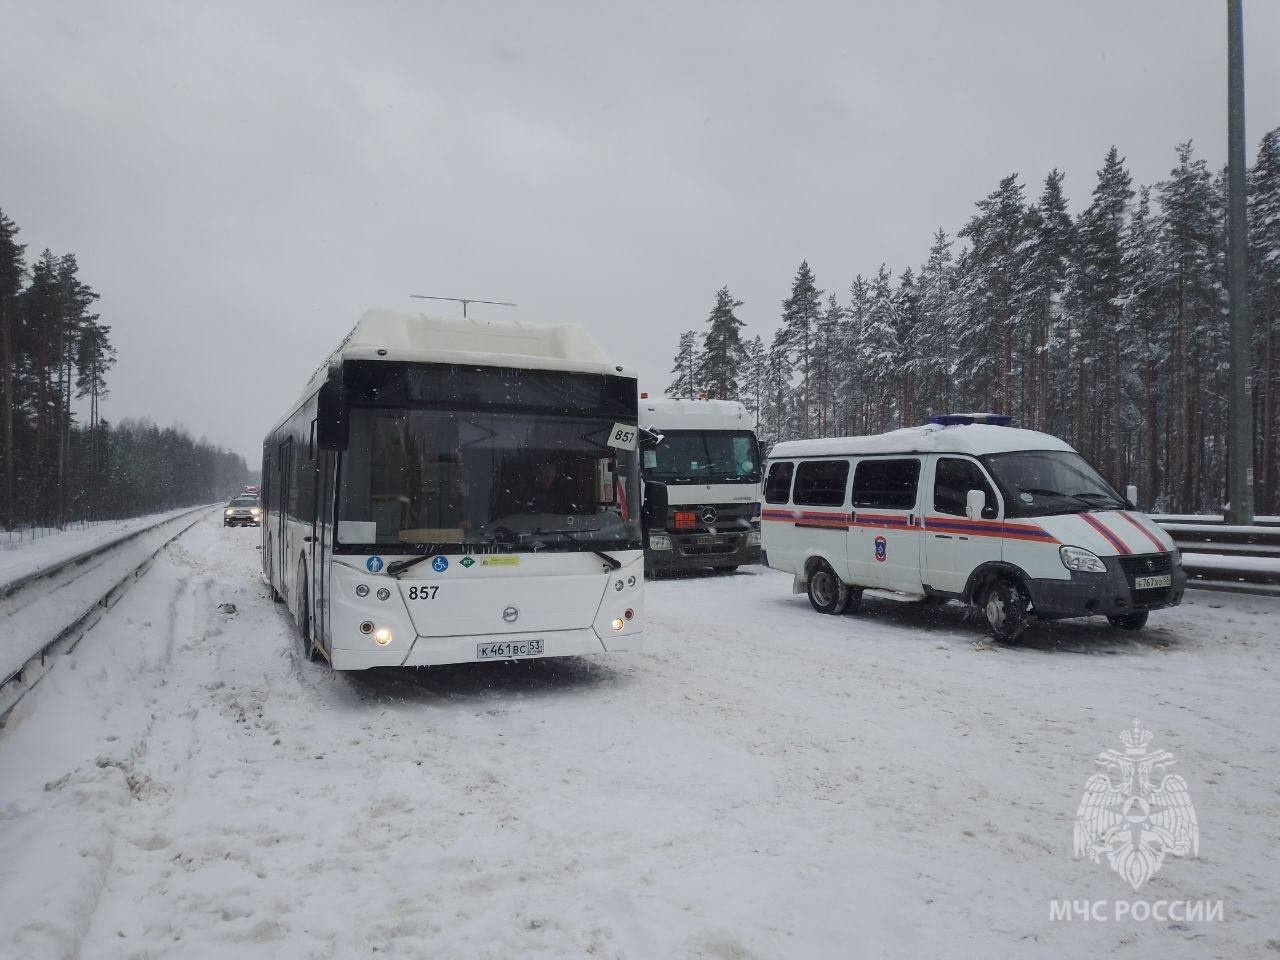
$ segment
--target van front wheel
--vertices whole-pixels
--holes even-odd
[[[849,605],[850,595],[850,588],[841,581],[828,564],[822,562],[813,569],[808,577],[807,590],[808,597],[813,608],[820,613],[837,615],[842,614]]]
[[[1027,628],[1029,618],[1027,601],[1019,585],[1007,579],[1000,579],[992,582],[986,592],[983,602],[983,610],[993,637],[1003,642],[1015,642],[1019,640]]]

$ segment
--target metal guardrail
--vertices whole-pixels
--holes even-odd
[[[1228,525],[1219,517],[1180,516],[1156,516],[1151,518],[1171,536],[1183,555],[1183,564],[1188,574],[1190,587],[1280,596],[1280,521],[1270,517],[1249,526]]]
[[[217,505],[202,505],[164,518],[4,583],[0,585],[0,626],[6,626],[40,604],[41,611],[50,611],[49,604],[58,604],[58,593],[81,584],[82,578],[94,574],[116,553],[129,556],[123,569],[113,570],[100,582],[90,582],[89,591],[65,603],[66,609],[50,614],[45,637],[36,641],[36,649],[30,654],[20,653],[21,664],[0,665],[0,724],[22,697],[33,688],[50,668],[53,658],[73,650],[85,634],[149,566],[156,555]],[[154,543],[141,542],[167,525],[172,529],[162,531],[162,539]],[[142,547],[143,553],[130,555],[130,547]]]

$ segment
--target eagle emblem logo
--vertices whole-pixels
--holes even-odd
[[[1074,823],[1074,857],[1086,857],[1099,864],[1104,856],[1108,865],[1137,890],[1161,868],[1167,856],[1197,856],[1199,839],[1198,822],[1184,777],[1167,771],[1175,761],[1171,752],[1149,747],[1154,735],[1134,719],[1132,728],[1119,734],[1124,750],[1104,750],[1095,761],[1103,768],[1087,780]]]

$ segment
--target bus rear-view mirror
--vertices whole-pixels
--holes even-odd
[[[317,443],[321,449],[331,451],[341,451],[346,449],[348,444],[349,425],[344,393],[341,383],[337,378],[326,381],[320,388],[317,399],[317,416],[316,431]]]
[[[656,481],[649,481],[644,484],[645,510],[649,523],[654,524],[665,525],[667,515],[669,507],[667,485]]]

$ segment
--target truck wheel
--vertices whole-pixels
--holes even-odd
[[[1140,630],[1146,625],[1149,615],[1148,611],[1141,611],[1128,614],[1116,615],[1108,616],[1108,620],[1113,627],[1129,630]]]
[[[993,637],[1003,642],[1015,642],[1021,638],[1028,625],[1027,601],[1020,587],[1015,583],[1005,578],[993,581],[987,590],[983,603],[983,609]]]
[[[807,593],[812,607],[819,613],[837,615],[843,613],[848,607],[850,596],[850,588],[842,582],[828,564],[821,562],[808,574]]]

